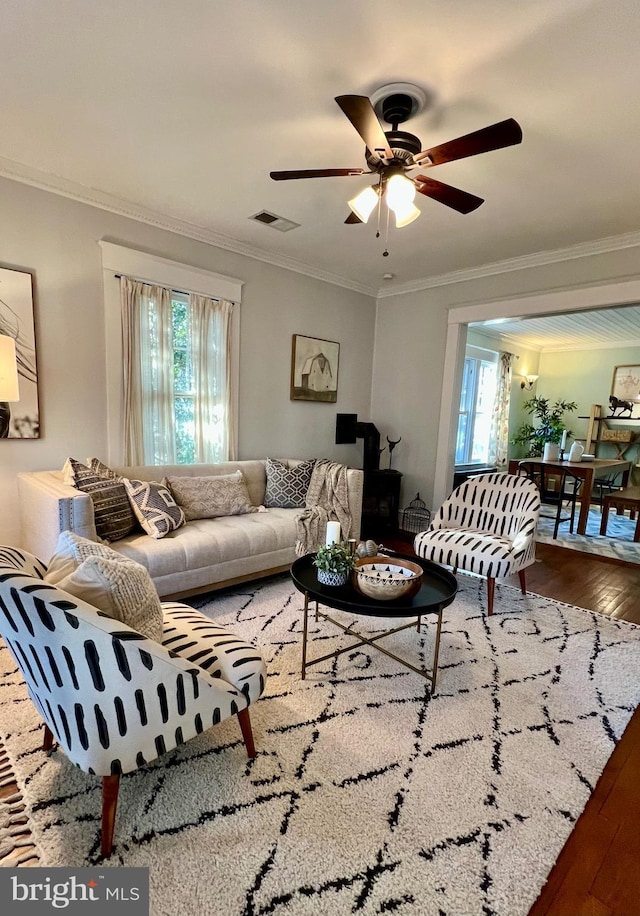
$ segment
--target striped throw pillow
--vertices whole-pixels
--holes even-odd
[[[106,541],[116,541],[126,536],[138,527],[137,522],[129,501],[122,479],[112,471],[96,459],[97,465],[88,466],[69,456],[63,468],[63,476],[64,482],[89,495],[93,503],[97,536]]]

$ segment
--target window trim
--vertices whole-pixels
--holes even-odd
[[[107,463],[121,465],[124,461],[123,414],[123,363],[119,273],[139,280],[172,288],[177,291],[195,293],[217,299],[229,300],[234,303],[231,322],[231,372],[233,419],[231,438],[234,454],[238,454],[238,409],[241,293],[244,281],[99,239],[101,249],[104,301],[106,379]]]

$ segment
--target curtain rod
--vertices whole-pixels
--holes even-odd
[[[178,290],[172,287],[168,287],[161,284],[154,284],[148,281],[140,280],[136,278],[124,275],[118,274],[114,274],[116,279],[120,279],[124,276],[128,279],[133,280],[149,286],[159,285],[163,288],[168,289],[181,295],[187,296],[191,295],[189,292]],[[213,298],[212,296],[207,298]]]
[[[158,286],[184,296],[197,295],[202,296],[214,302],[229,302],[234,308],[239,305],[236,299],[226,299],[220,296],[214,296],[193,290],[189,291],[180,290],[168,285],[154,283],[132,276],[115,273],[113,276],[118,279],[126,278],[145,285],[154,286]]]

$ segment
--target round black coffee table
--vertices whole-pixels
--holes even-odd
[[[366,597],[349,582],[343,586],[326,586],[318,583],[316,567],[312,564],[316,554],[307,554],[294,562],[291,568],[291,575],[294,585],[304,596],[303,642],[302,647],[302,679],[306,677],[306,669],[365,644],[382,652],[430,681],[432,694],[435,690],[443,609],[453,602],[458,587],[456,578],[451,572],[432,562],[414,557],[409,558],[423,567],[423,574],[420,589],[413,597],[391,601],[379,601]],[[437,614],[437,625],[431,669],[418,668],[378,644],[379,640],[414,626],[419,633],[423,614]],[[316,620],[321,617],[350,635],[357,637],[359,641],[337,651],[307,662],[308,613],[310,601],[315,601]],[[375,616],[390,618],[413,618],[408,622],[369,638],[355,631],[352,625],[346,625],[318,609],[319,604],[356,615]],[[389,562],[401,560],[401,556],[389,554]]]

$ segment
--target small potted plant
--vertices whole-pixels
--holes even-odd
[[[335,586],[345,585],[348,580],[350,572],[354,567],[355,559],[352,555],[349,544],[345,542],[335,542],[329,545],[319,547],[313,562],[317,569],[317,576],[319,584]]]

